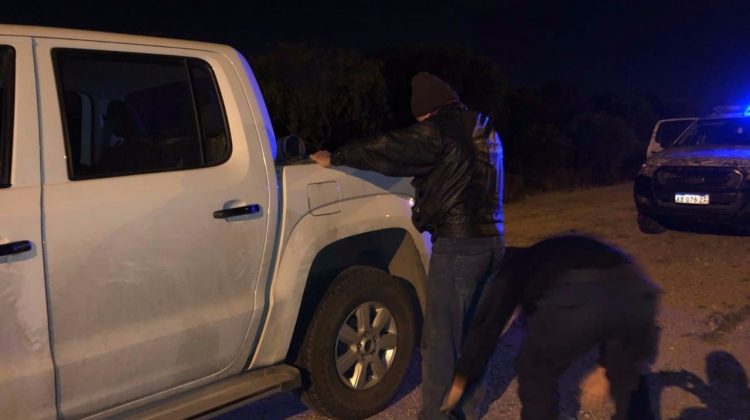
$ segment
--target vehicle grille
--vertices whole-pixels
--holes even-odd
[[[744,175],[737,169],[729,167],[664,167],[655,172],[656,188],[678,192],[691,192],[695,191],[704,192],[735,192],[742,186]]]

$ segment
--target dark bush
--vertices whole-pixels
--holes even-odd
[[[587,112],[575,118],[571,123],[568,132],[573,142],[574,153],[573,166],[580,182],[595,185],[604,185],[623,180],[627,171],[626,163],[629,159],[639,148],[639,143],[633,130],[622,118],[601,113]]]
[[[253,57],[251,61],[266,102],[277,136],[298,134],[305,140],[313,151],[324,147],[334,149],[350,139],[382,128],[389,110],[385,83],[379,62],[365,58],[357,53],[330,48],[320,48],[294,44],[282,44],[268,54]]]
[[[517,175],[520,179],[523,190],[540,191],[546,191],[570,186],[574,183],[574,178],[571,172],[574,154],[572,141],[556,126],[548,124],[546,125],[532,125],[517,137],[504,142],[507,172]]]

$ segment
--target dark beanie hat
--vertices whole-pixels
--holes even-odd
[[[449,103],[461,101],[456,92],[445,82],[439,78],[427,72],[419,72],[411,80],[412,93],[411,100],[411,107],[412,113],[415,118],[429,113],[440,107]]]

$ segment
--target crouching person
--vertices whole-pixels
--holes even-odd
[[[521,416],[523,420],[559,418],[558,380],[566,369],[577,359],[599,345],[600,351],[598,366],[581,384],[581,398],[584,404],[597,404],[609,395],[613,398],[616,408],[615,419],[643,419],[656,418],[651,411],[643,377],[657,352],[658,330],[655,321],[660,291],[638,268],[630,258],[612,246],[588,237],[568,235],[544,240],[528,248],[508,248],[499,280],[491,285],[470,326],[456,366],[452,388],[446,396],[442,409],[448,412],[461,398],[464,389],[480,378],[494,350],[500,335],[518,305],[528,318],[528,332],[522,343],[516,360],[522,409]]]

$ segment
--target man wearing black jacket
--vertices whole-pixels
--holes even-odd
[[[412,209],[412,219],[416,229],[431,233],[433,244],[426,295],[424,324],[422,338],[422,410],[418,416],[425,419],[451,418],[439,410],[442,399],[450,387],[453,371],[467,326],[487,284],[494,282],[504,250],[502,201],[503,181],[502,148],[499,137],[488,117],[465,107],[454,90],[439,78],[424,72],[413,76],[411,109],[418,123],[377,136],[351,141],[331,154],[323,150],[310,157],[323,166],[342,165],[378,172],[390,176],[414,177],[415,203]],[[468,395],[457,407],[458,416],[477,418],[481,387],[477,386],[469,390]]]
[[[557,397],[558,378],[576,359],[599,344],[600,348],[599,367],[583,382],[582,399],[610,393],[616,405],[615,419],[653,419],[642,374],[656,354],[659,328],[654,324],[660,291],[635,265],[630,258],[614,248],[597,240],[583,236],[567,235],[544,240],[528,248],[511,248],[504,262],[499,279],[487,291],[487,298],[478,309],[470,327],[456,367],[454,382],[442,409],[447,411],[460,397],[465,386],[480,378],[495,348],[498,338],[515,309],[519,306],[528,318],[528,333],[520,347],[517,362],[522,420],[558,418]]]

